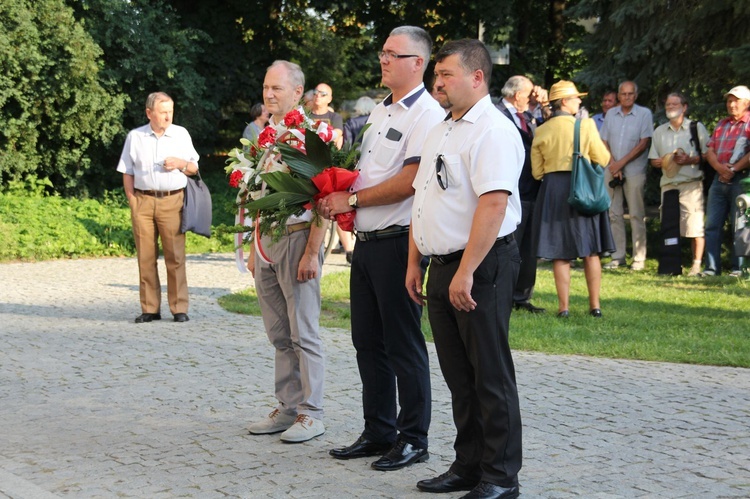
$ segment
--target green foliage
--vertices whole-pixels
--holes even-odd
[[[110,256],[133,256],[135,252],[129,208],[122,190],[106,192],[98,199],[67,199],[57,196],[45,196],[42,191],[46,181],[29,178],[24,182],[12,183],[12,192],[0,193],[0,257],[0,261]],[[227,186],[223,172],[214,168],[210,157],[202,168],[202,177],[212,192],[214,228],[233,221],[231,208],[233,194]],[[216,231],[209,240],[191,233],[187,234],[187,253],[229,252],[234,250],[232,235]]]
[[[534,304],[548,309],[547,314],[530,314],[521,310],[511,314],[510,339],[512,349],[560,354],[744,367],[750,367],[750,329],[746,325],[746,303],[750,296],[750,281],[728,277],[706,278],[668,277],[656,275],[654,262],[649,261],[649,272],[616,271],[604,273],[602,284],[602,301],[603,319],[594,319],[588,315],[588,303],[585,279],[580,268],[572,272],[571,287],[570,318],[566,320],[556,319],[557,301],[553,275],[549,264],[541,265],[537,278]],[[325,274],[321,281],[322,307],[321,326],[350,330],[350,313],[348,287],[349,271]],[[254,287],[219,299],[220,305],[232,312],[260,315]],[[431,340],[425,308],[422,322],[425,335]]]
[[[12,180],[19,180],[29,173],[50,179],[58,192],[73,192],[79,190],[81,177],[91,166],[90,152],[93,144],[109,145],[120,130],[119,118],[123,105],[123,97],[108,93],[98,80],[101,51],[62,0],[6,0],[0,3],[0,125],[0,188]]]
[[[725,113],[722,98],[723,93],[734,85],[742,83],[750,74],[745,56],[750,52],[750,3],[730,0],[716,0],[709,2],[698,0],[686,0],[679,2],[668,0],[582,0],[569,12],[572,17],[582,19],[596,17],[600,19],[595,31],[581,42],[589,62],[575,77],[600,96],[604,88],[616,88],[617,83],[626,79],[633,79],[640,85],[639,103],[658,110],[668,92],[681,91],[691,99],[693,115],[710,124],[720,115]]]

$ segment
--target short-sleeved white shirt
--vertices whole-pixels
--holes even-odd
[[[465,248],[468,241],[476,208],[480,195],[494,191],[502,190],[510,192],[504,220],[496,237],[502,237],[513,233],[521,219],[521,201],[518,192],[518,181],[524,161],[524,148],[516,127],[492,103],[489,94],[479,101],[457,122],[449,117],[429,131],[414,184],[415,196],[412,208],[412,235],[421,254],[428,255],[445,255]],[[444,191],[438,183],[436,173],[436,162],[439,155],[443,156],[447,187]]]
[[[352,192],[377,185],[399,173],[405,165],[419,162],[424,141],[428,131],[445,117],[445,112],[436,101],[421,84],[397,102],[393,102],[391,94],[373,110],[368,120],[370,127],[364,134],[361,147],[362,155],[358,165],[359,175],[352,188]],[[387,205],[357,208],[355,218],[355,226],[358,231],[368,232],[382,229],[394,225],[408,226],[410,221],[412,197],[398,203]]]
[[[134,187],[141,190],[170,191],[185,188],[187,183],[187,177],[178,170],[168,171],[164,169],[164,160],[168,157],[176,157],[192,163],[198,164],[199,156],[194,147],[188,131],[183,127],[171,124],[160,138],[155,135],[149,123],[128,133],[117,168],[118,172],[134,176]]]
[[[613,160],[619,160],[629,153],[638,144],[641,139],[653,137],[653,118],[650,110],[635,103],[633,107],[628,114],[623,113],[621,106],[617,106],[609,110],[606,115],[600,133],[602,140],[607,142],[611,152]],[[622,173],[625,177],[646,173],[648,161],[648,147],[642,153],[625,166]]]

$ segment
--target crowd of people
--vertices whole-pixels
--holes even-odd
[[[303,68],[288,61],[275,61],[267,70],[263,84],[263,103],[253,106],[244,137],[254,141],[265,126],[277,127],[291,110],[305,108],[312,118],[330,123],[337,147],[353,142],[366,123],[356,181],[349,191],[331,193],[299,216],[290,217],[281,238],[262,237],[269,260],[251,251],[246,265],[253,275],[267,336],[275,351],[275,407],[248,428],[252,435],[280,434],[281,441],[299,444],[323,434],[325,361],[319,325],[323,240],[329,218],[354,211],[355,241],[344,242],[350,265],[351,332],[362,386],[362,432],[353,443],[329,450],[332,458],[346,460],[376,457],[370,468],[389,472],[427,460],[432,406],[428,352],[419,323],[426,301],[440,368],[450,391],[456,432],[454,461],[446,472],[415,484],[423,492],[468,491],[464,499],[518,497],[522,426],[513,360],[508,339],[511,312],[546,313],[532,303],[538,259],[552,260],[560,319],[569,317],[570,262],[582,258],[589,297],[589,315],[601,319],[602,256],[611,255],[607,269],[626,266],[625,204],[628,208],[632,237],[632,270],[643,270],[647,252],[644,199],[647,165],[662,170],[661,190],[679,192],[679,235],[690,239],[693,260],[689,274],[720,275],[722,229],[727,219],[734,221],[734,200],[749,169],[746,138],[750,137],[750,89],[737,85],[725,94],[727,113],[710,136],[704,125],[687,119],[688,102],[680,92],[667,95],[665,106],[668,122],[654,129],[652,111],[637,104],[638,84],[629,80],[602,96],[602,111],[589,119],[581,114],[581,94],[573,82],[561,80],[545,90],[521,74],[507,79],[497,100],[489,95],[492,61],[482,41],[466,39],[446,42],[436,53],[432,91],[422,83],[433,50],[430,35],[419,27],[403,26],[392,30],[378,55],[384,86],[391,92],[379,103],[362,97],[347,123],[331,107],[334,89],[322,82],[306,94]],[[156,265],[160,237],[167,265],[169,306],[176,322],[188,321],[188,297],[185,270],[185,239],[178,229],[186,176],[198,174],[198,158],[187,130],[172,123],[174,104],[170,96],[157,91],[146,100],[147,124],[129,133],[118,167],[131,208],[140,277],[141,313],[135,322],[160,320],[160,288]],[[593,215],[580,213],[569,205],[574,136],[579,136],[580,153],[604,170],[611,208]],[[716,172],[704,204],[702,182],[704,161]],[[738,272],[743,261],[735,255],[730,271]],[[314,223],[314,208],[325,222]],[[700,270],[705,247],[706,270]]]

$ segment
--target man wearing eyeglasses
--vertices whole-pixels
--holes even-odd
[[[334,138],[336,146],[340,149],[343,144],[343,118],[329,107],[332,101],[332,90],[330,86],[324,83],[318,84],[313,92],[312,106],[310,116],[314,120],[320,120],[332,126],[334,130]]]
[[[350,286],[352,323],[352,336],[363,386],[364,431],[352,445],[331,450],[330,454],[336,459],[351,459],[386,454],[372,464],[373,469],[384,471],[396,470],[428,458],[427,436],[431,414],[431,392],[428,356],[420,321],[422,307],[411,301],[404,287],[408,249],[408,234],[414,190],[412,184],[419,163],[422,145],[429,129],[444,118],[444,112],[426,90],[422,81],[431,53],[432,41],[424,29],[404,25],[392,31],[379,54],[383,84],[393,92],[373,110],[368,120],[370,127],[364,135],[358,169],[360,174],[350,193],[333,193],[320,203],[319,210],[326,216],[356,210],[355,221],[357,240],[353,254]]]
[[[428,312],[440,366],[451,394],[454,421],[457,431],[454,447],[456,456],[448,471],[436,477],[418,482],[419,490],[436,493],[471,490],[464,498],[516,498],[519,494],[517,475],[521,467],[521,420],[514,368],[508,337],[514,286],[520,269],[520,256],[513,234],[521,218],[522,211],[518,185],[524,159],[523,144],[514,124],[493,105],[488,92],[492,63],[488,52],[482,41],[465,39],[446,43],[436,55],[435,82],[439,104],[451,114],[428,133],[416,178],[406,287],[415,304],[429,303]],[[425,297],[420,263],[424,254],[432,256]]]

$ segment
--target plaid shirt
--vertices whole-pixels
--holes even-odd
[[[709,141],[708,145],[716,154],[719,162],[723,164],[729,162],[732,156],[738,138],[744,135],[747,129],[750,130],[750,127],[747,126],[750,121],[750,111],[747,111],[739,120],[735,121],[728,117],[719,121]]]

